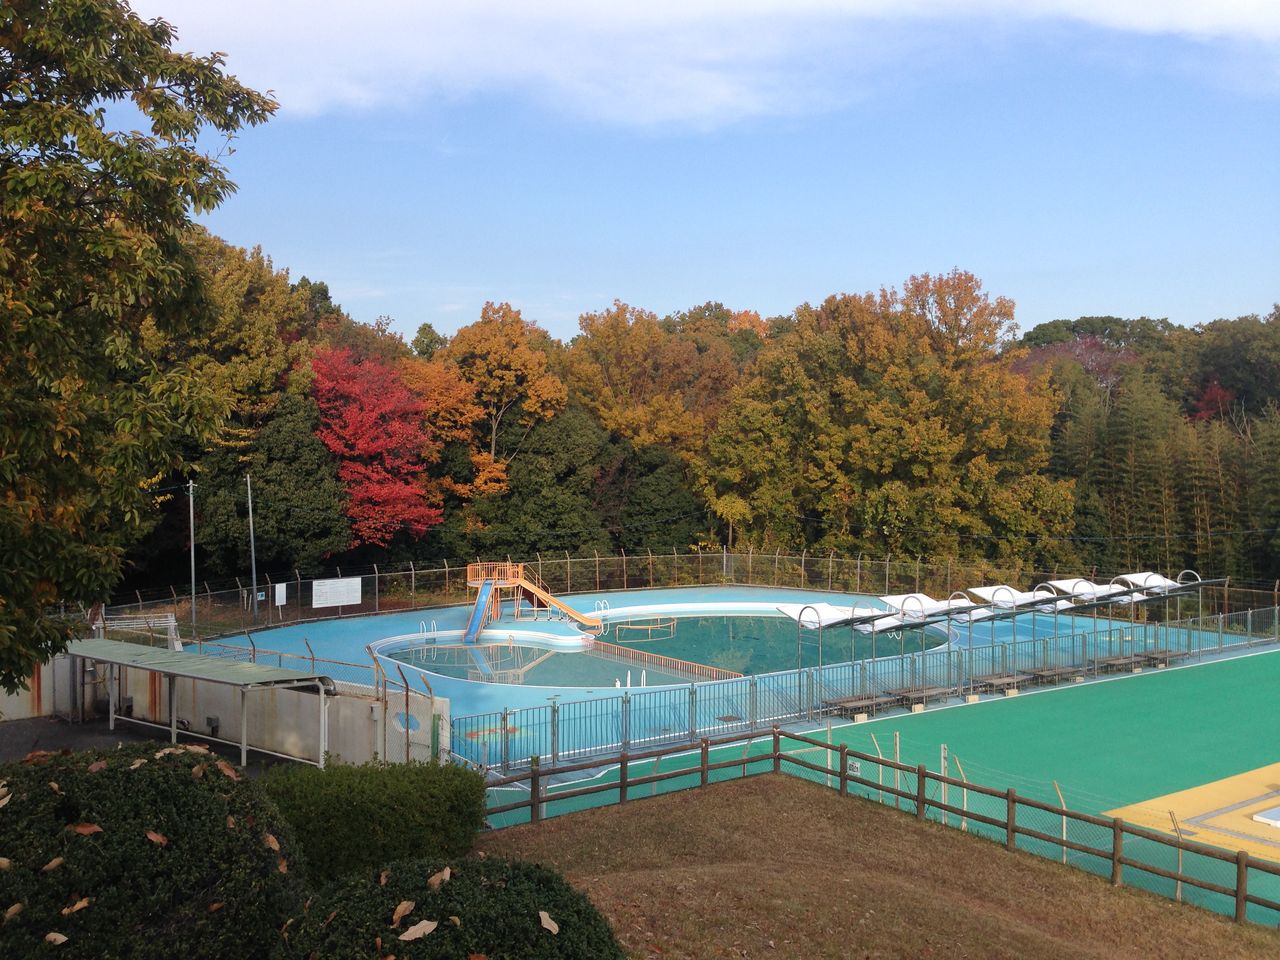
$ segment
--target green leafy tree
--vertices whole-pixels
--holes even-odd
[[[447,345],[448,338],[436,331],[432,324],[424,322],[419,327],[411,343],[414,354],[424,359],[430,360],[438,350]]]
[[[183,241],[192,213],[212,210],[234,188],[216,157],[207,151],[201,134],[228,138],[243,126],[266,121],[276,104],[224,74],[222,57],[174,53],[175,30],[164,21],[143,22],[124,3],[111,0],[9,0],[0,10],[0,311],[0,385],[5,399],[0,421],[0,642],[0,685],[12,690],[24,681],[34,660],[47,658],[64,646],[71,624],[49,616],[63,604],[90,604],[105,598],[121,574],[121,542],[146,509],[148,480],[176,467],[184,443],[207,438],[216,430],[221,412],[210,392],[187,366],[160,366],[148,346],[149,328],[168,340],[203,329],[212,314],[193,254]],[[109,129],[107,105],[117,117],[131,104],[147,131]]]

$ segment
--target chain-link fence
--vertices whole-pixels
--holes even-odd
[[[942,598],[967,587],[1004,582],[1024,590],[1056,578],[1084,576],[1097,581],[1098,570],[1037,570],[1028,566],[945,559],[819,555],[722,551],[579,557],[537,554],[523,561],[553,593],[561,594],[705,585],[746,585],[798,588],[872,595],[923,592]],[[290,623],[426,608],[467,601],[466,563],[420,566],[412,563],[338,568],[325,577],[304,577],[297,571],[263,574],[255,585],[246,576],[225,581],[188,583],[117,596],[104,612],[110,617],[153,619],[170,616],[183,636],[213,637]],[[1143,604],[1132,612],[1137,619],[1161,621],[1280,605],[1280,584],[1235,584],[1215,583],[1166,603]]]

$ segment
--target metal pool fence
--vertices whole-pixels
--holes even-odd
[[[1259,645],[1280,643],[1280,607],[1166,623],[1138,623],[1104,630],[1041,637],[969,647],[949,647],[717,681],[692,682],[688,686],[622,690],[618,695],[525,708],[453,717],[451,751],[466,764],[504,772],[537,763],[547,766],[667,743],[694,742],[703,737],[752,731],[776,723],[811,722],[834,713],[854,715],[1030,685],[1083,679],[1111,673],[1161,667]]]
[[[538,767],[490,781],[488,814],[491,826],[530,822],[591,807],[632,801],[644,796],[706,786],[713,782],[771,772],[799,776],[848,795],[895,807],[910,815],[998,842],[1011,851],[1019,850],[1074,866],[1109,879],[1115,886],[1128,885],[1233,916],[1235,920],[1274,924],[1280,921],[1280,864],[1151,831],[1119,820],[1086,813],[974,782],[857,751],[776,728],[702,740],[694,750],[681,746],[624,754],[612,761],[586,761],[550,772]],[[564,781],[570,774],[596,775],[589,780]]]

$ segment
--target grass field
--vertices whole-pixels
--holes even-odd
[[[762,776],[484,834],[480,846],[485,852],[534,860],[560,869],[598,905],[632,957],[660,958],[859,957],[1108,958],[1112,957],[1217,958],[1275,957],[1280,951],[1280,934],[1128,889],[1113,889],[1105,880],[1026,854],[1008,852],[994,844],[787,776]]]

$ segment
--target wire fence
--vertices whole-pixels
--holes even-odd
[[[1000,789],[958,776],[868,753],[776,728],[703,740],[694,749],[678,746],[622,755],[613,761],[588,761],[550,771],[538,767],[490,781],[487,803],[490,827],[502,827],[655,795],[763,773],[787,773],[840,792],[896,808],[921,821],[930,821],[1108,878],[1116,886],[1128,885],[1232,916],[1235,920],[1274,924],[1280,921],[1280,865],[1242,851],[1232,852],[1019,794],[1015,788]]]
[[[523,561],[553,593],[561,594],[706,585],[738,585],[784,587],[876,595],[918,591],[945,598],[957,589],[1003,582],[1024,590],[1056,578],[1085,576],[1097,581],[1099,570],[1041,570],[982,561],[890,557],[886,558],[720,551],[684,553],[575,557],[538,554]],[[179,584],[117,597],[105,609],[106,616],[172,617],[183,636],[211,637],[291,623],[419,609],[467,601],[466,563],[420,566],[412,563],[336,569],[331,577],[303,577],[300,572],[264,573],[256,585],[246,577],[213,583]],[[1177,612],[1157,604],[1144,604],[1134,615],[1151,619],[1170,619],[1280,605],[1280,580],[1272,584],[1233,584],[1229,581],[1206,586],[1194,596],[1181,598]]]
[[[657,745],[752,731],[778,723],[813,722],[830,715],[861,717],[892,709],[922,708],[930,703],[986,694],[1013,693],[1032,685],[1076,681],[1117,673],[1153,669],[1280,642],[1280,607],[1165,622],[1153,622],[967,647],[951,646],[731,679],[644,690],[625,690],[618,695],[453,717],[451,751],[462,761],[480,768],[505,772],[534,764],[553,765]]]

